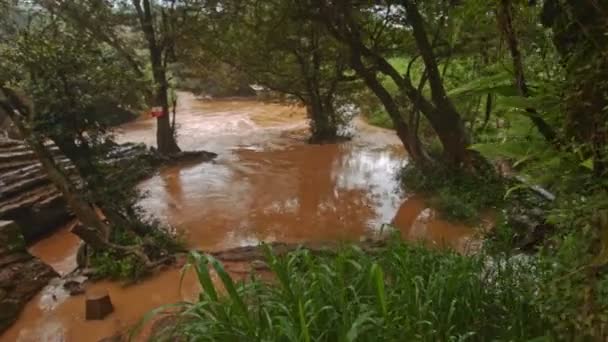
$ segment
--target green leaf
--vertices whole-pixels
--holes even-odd
[[[594,170],[594,162],[593,158],[590,158],[579,164],[582,166],[592,171]]]
[[[374,287],[376,291],[376,294],[380,311],[386,319],[388,317],[388,313],[384,282],[384,274],[380,265],[375,262],[371,267],[370,272],[371,280]]]

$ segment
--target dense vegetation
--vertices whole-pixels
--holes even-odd
[[[376,255],[369,255],[357,248],[346,248],[334,255],[316,256],[305,250],[297,251],[285,257],[276,257],[267,249],[267,261],[277,284],[270,285],[256,279],[235,285],[220,263],[211,257],[194,254],[191,257],[204,290],[199,302],[183,304],[179,323],[158,334],[160,338],[172,336],[204,341],[237,341],[245,339],[260,341],[396,341],[401,340],[432,341],[483,341],[490,340],[521,341],[546,335],[550,322],[542,318],[534,301],[534,292],[542,281],[532,270],[537,266],[523,260],[495,258],[485,255],[466,257],[452,252],[436,251],[395,242]],[[224,294],[219,294],[212,284],[209,267],[222,279]]]
[[[264,340],[365,340],[409,338],[427,340],[522,340],[543,337],[565,340],[605,340],[608,336],[608,146],[608,2],[599,0],[485,1],[420,0],[374,1],[343,0],[125,1],[64,0],[38,2],[0,1],[0,62],[0,111],[12,120],[84,226],[78,234],[92,249],[103,275],[132,275],[142,268],[157,266],[176,247],[133,207],[136,194],[115,189],[131,189],[136,181],[110,188],[103,186],[121,180],[100,161],[114,145],[109,127],[149,105],[159,107],[157,149],[163,155],[179,154],[172,91],[176,87],[223,93],[246,93],[251,83],[305,105],[311,122],[310,143],[341,141],[352,114],[344,106],[355,104],[370,123],[395,130],[411,162],[402,173],[404,186],[426,194],[445,216],[473,224],[486,209],[496,213],[496,228],[488,233],[485,253],[470,257],[394,244],[375,256],[348,249],[335,256],[312,256],[304,251],[279,259],[269,256],[268,262],[278,281],[274,285],[254,280],[235,288],[216,262],[199,256],[195,263],[205,291],[199,303],[188,305],[173,332],[187,337],[238,340],[246,336]],[[76,167],[77,174],[71,176],[53,160],[43,141],[51,139]],[[206,278],[209,261],[222,277],[228,295],[217,296]],[[530,255],[521,264],[512,256],[525,252]],[[101,208],[108,220],[101,220],[93,208]]]

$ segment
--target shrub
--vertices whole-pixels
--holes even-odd
[[[475,222],[483,210],[497,208],[502,205],[505,192],[505,184],[496,176],[491,174],[473,175],[465,171],[443,168],[427,169],[423,170],[412,165],[406,165],[401,174],[402,184],[407,191],[429,195],[431,199],[431,203],[445,218],[471,223]]]

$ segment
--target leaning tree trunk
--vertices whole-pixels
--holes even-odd
[[[34,134],[29,126],[25,121],[30,112],[27,106],[18,97],[15,93],[7,89],[2,89],[2,95],[7,99],[1,102],[2,108],[7,114],[21,135],[32,149],[49,178],[60,191],[68,204],[80,222],[86,226],[91,228],[96,236],[92,239],[82,239],[94,248],[104,248],[102,241],[109,239],[111,228],[101,220],[90,203],[80,194],[80,190],[75,188],[60,166],[55,161],[52,155],[46,148],[41,140]]]
[[[450,164],[458,166],[463,165],[470,164],[471,160],[471,152],[468,148],[470,144],[468,133],[467,134],[463,120],[448,96],[443,84],[435,55],[424,26],[424,20],[418,9],[417,5],[411,0],[404,0],[403,3],[406,10],[408,22],[411,24],[415,41],[426,68],[426,72],[431,90],[431,95],[432,101],[435,106],[435,110],[425,110],[425,108],[420,108],[423,113],[427,118],[441,141],[444,149],[444,160]],[[419,96],[419,92],[410,92],[415,97],[409,96],[412,101],[416,101]]]
[[[74,164],[77,169],[79,174],[84,178],[92,191],[94,196],[103,192],[107,185],[105,184],[103,179],[98,179],[96,168],[93,158],[93,152],[88,145],[83,143],[79,146],[75,143],[73,138],[69,137],[62,137],[58,135],[49,137],[64,155]],[[130,225],[124,216],[122,215],[120,210],[113,199],[109,199],[102,195],[100,199],[95,201],[95,205],[101,209],[112,226],[128,227]]]
[[[72,183],[61,166],[56,163],[52,155],[45,147],[43,141],[34,134],[28,122],[33,116],[31,109],[15,92],[5,87],[0,87],[0,110],[5,111],[21,135],[33,151],[49,178],[62,194],[68,204],[82,225],[78,225],[72,232],[78,236],[88,245],[97,250],[113,250],[123,254],[130,254],[139,258],[146,267],[154,267],[156,263],[152,263],[140,246],[120,246],[110,242],[111,226],[105,223],[99,216],[92,205]]]
[[[510,0],[500,0],[499,8],[497,12],[499,25],[509,48],[514,68],[515,84],[520,96],[525,97],[530,96],[525,76],[522,56],[520,50],[516,31],[513,25],[513,6]],[[532,122],[547,141],[552,142],[556,139],[556,134],[552,127],[543,119],[537,111],[532,108],[527,108],[526,111]]]
[[[405,120],[405,116],[402,112],[399,106],[389,92],[378,79],[376,75],[363,64],[361,53],[356,46],[351,45],[351,65],[357,74],[361,76],[365,83],[380,100],[392,121],[398,136],[413,162],[420,167],[426,167],[430,165],[431,161],[428,156],[423,150],[419,140],[415,133]]]

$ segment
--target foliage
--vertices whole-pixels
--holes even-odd
[[[512,172],[524,181],[507,192],[512,195],[533,185],[540,185],[553,194],[555,199],[546,204],[548,214],[545,221],[553,226],[554,234],[545,242],[538,258],[542,261],[537,272],[544,280],[539,291],[539,307],[543,316],[553,324],[560,340],[604,339],[607,334],[607,306],[604,300],[607,276],[604,269],[607,261],[606,212],[608,204],[606,171],[602,164],[606,147],[602,125],[592,124],[597,131],[589,133],[589,122],[605,122],[599,109],[603,100],[597,94],[606,83],[598,78],[604,67],[605,47],[594,45],[592,35],[606,32],[605,27],[595,26],[593,17],[586,17],[584,22],[576,21],[577,15],[587,15],[597,10],[573,5],[568,1],[546,1],[542,20],[546,24],[547,16],[553,17],[553,36],[532,35],[534,45],[527,47],[537,52],[526,59],[526,74],[533,87],[530,95],[526,97],[510,94],[499,88],[491,88],[485,79],[468,89],[485,89],[496,95],[498,120],[496,127],[481,134],[474,148],[492,160],[508,160],[513,168]],[[532,110],[547,121],[558,133],[557,141],[548,141],[542,138],[528,119]],[[500,226],[501,234],[508,235],[511,227]],[[520,9],[521,16],[531,14]]]
[[[380,108],[376,108],[371,112],[366,112],[366,119],[369,124],[380,127],[391,129],[395,127],[389,115],[385,111]]]
[[[506,188],[502,180],[495,175],[490,173],[482,175],[472,174],[456,169],[447,169],[439,167],[427,170],[423,170],[412,165],[408,165],[403,170],[401,175],[404,187],[407,192],[422,193],[431,197],[431,203],[447,218],[471,223],[475,222],[483,211],[491,209],[497,209],[502,206]],[[479,190],[483,187],[484,191]]]
[[[175,253],[184,251],[184,245],[180,238],[174,232],[168,231],[168,228],[156,219],[146,216],[142,209],[138,209],[128,220],[129,227],[115,227],[112,232],[109,241],[122,246],[144,246],[147,255],[154,260],[159,260],[166,258]],[[108,278],[115,280],[120,280],[129,282],[136,281],[147,275],[150,270],[143,265],[141,259],[134,256],[107,250],[93,250],[89,260],[90,266],[94,271],[94,277],[98,279]]]
[[[371,124],[395,129],[413,161],[402,173],[406,190],[427,194],[435,206],[448,218],[474,223],[483,210],[500,208],[498,223],[487,251],[498,256],[463,257],[447,252],[428,251],[396,244],[374,257],[348,248],[334,257],[314,256],[303,250],[281,259],[270,255],[268,261],[279,283],[272,285],[257,280],[234,287],[219,263],[208,257],[193,256],[205,292],[200,302],[187,307],[179,334],[212,339],[296,339],[345,340],[408,339],[427,340],[520,340],[539,336],[551,325],[557,339],[605,339],[608,334],[607,272],[608,256],[608,84],[608,36],[605,23],[608,2],[563,0],[525,1],[394,1],[358,3],[320,0],[120,2],[112,3],[85,0],[30,3],[2,1],[0,23],[0,84],[20,89],[33,101],[35,132],[41,140],[52,139],[85,178],[82,186],[92,202],[118,216],[110,241],[124,246],[139,245],[156,260],[181,247],[154,221],[146,220],[134,205],[139,197],[133,186],[154,167],[150,160],[105,163],[115,149],[109,127],[130,117],[154,94],[166,111],[173,84],[197,90],[246,88],[251,82],[297,97],[307,105],[313,135],[332,138],[353,112],[341,110],[354,100]],[[551,226],[551,235],[543,235],[531,264],[520,265],[507,258],[521,229],[510,223],[515,211],[523,215],[542,206],[543,226]],[[140,277],[140,259],[98,250],[90,257],[99,275],[123,278]],[[502,168],[509,180],[503,180],[468,163],[479,154]],[[179,150],[166,116],[158,127],[168,152]],[[219,273],[229,297],[219,297],[209,282],[209,264]],[[545,124],[556,137],[538,133]],[[137,54],[148,48],[148,63]]]
[[[28,27],[22,28],[9,44],[0,44],[1,68],[5,82],[19,88],[31,98],[36,112],[36,128],[39,133],[57,139],[65,139],[70,138],[92,146],[103,141],[109,127],[133,118],[133,112],[140,108],[144,86],[137,77],[125,69],[119,56],[108,46],[97,43],[74,29],[59,22],[49,22],[45,17],[38,16]]]
[[[267,249],[267,262],[276,281],[269,283],[256,279],[236,285],[219,262],[211,257],[195,254],[190,256],[204,290],[197,303],[184,304],[176,326],[166,332],[175,337],[201,340],[312,341],[394,341],[398,340],[445,341],[527,340],[545,335],[549,327],[546,321],[538,318],[539,312],[531,302],[538,283],[530,271],[533,266],[510,259],[495,259],[484,256],[466,257],[450,252],[429,251],[423,247],[405,245],[397,242],[375,255],[369,255],[355,247],[344,248],[336,256],[315,256],[305,249],[277,258]],[[225,290],[221,292],[211,283],[211,269],[217,273]]]
[[[94,270],[94,277],[98,279],[108,278],[115,280],[123,280],[132,281],[144,276],[146,269],[139,259],[132,256],[120,256],[108,251],[101,251],[91,254],[90,263]]]

